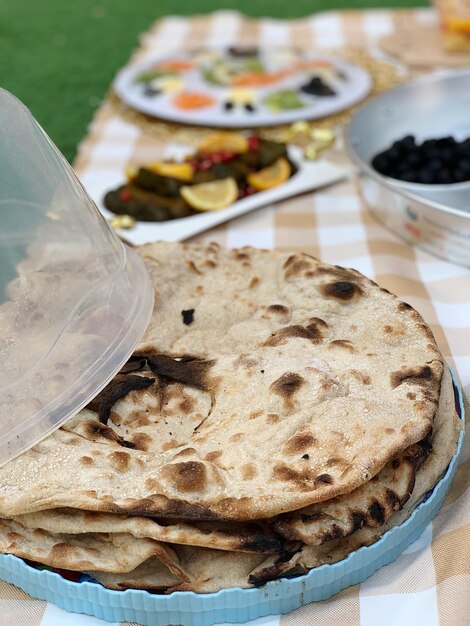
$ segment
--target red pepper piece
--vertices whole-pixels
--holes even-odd
[[[259,149],[260,139],[258,136],[254,135],[249,137],[248,138],[248,146],[250,151],[256,151]]]
[[[231,160],[235,158],[237,155],[235,152],[231,151],[221,151],[220,154],[223,163]]]
[[[208,159],[202,160],[199,165],[199,169],[203,171],[209,170],[212,166],[213,164],[211,160]]]
[[[120,199],[125,202],[128,201],[132,200],[132,194],[129,190],[125,189],[121,191],[119,195]]]

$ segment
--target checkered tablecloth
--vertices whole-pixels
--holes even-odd
[[[366,212],[354,182],[348,181],[330,188],[264,208],[201,235],[198,240],[213,240],[230,247],[248,245],[309,252],[327,262],[356,268],[415,307],[429,323],[445,357],[456,373],[468,398],[470,394],[470,271],[447,263],[409,246],[388,232]],[[251,626],[398,626],[466,626],[470,624],[470,443],[468,437],[453,485],[442,510],[418,541],[393,563],[383,568],[362,584],[348,588],[330,600],[309,605],[288,615],[268,617],[251,622]],[[234,42],[282,44],[291,43],[308,48],[331,50],[349,46],[359,46],[379,56],[378,38],[391,33],[402,20],[419,24],[432,23],[436,16],[430,10],[400,11],[374,11],[324,13],[292,22],[269,19],[248,20],[234,12],[219,12],[212,15],[191,18],[169,17],[157,23],[142,37],[141,46],[132,59],[140,60],[147,55],[186,46],[226,44]],[[93,186],[93,180],[124,168],[129,161],[155,159],[165,148],[165,142],[145,135],[141,128],[120,117],[110,102],[105,101],[95,117],[88,136],[82,144],[75,166],[85,185]],[[90,617],[67,613],[49,604],[31,598],[11,585],[0,583],[0,626],[104,626],[105,622]]]

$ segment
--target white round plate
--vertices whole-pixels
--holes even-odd
[[[166,120],[180,123],[232,128],[265,126],[289,123],[299,120],[321,118],[341,111],[364,99],[369,93],[372,79],[366,70],[343,60],[286,48],[259,48],[250,56],[233,56],[229,49],[206,49],[196,51],[179,51],[169,55],[162,55],[145,62],[127,67],[118,74],[113,84],[115,92],[126,104],[143,113]],[[183,109],[178,106],[178,95],[181,91],[202,94],[209,100],[207,104],[199,108]],[[318,77],[333,91],[334,95],[311,95],[300,90],[313,77]],[[298,108],[273,109],[269,104],[277,92],[290,92],[291,103],[298,104]],[[260,86],[242,84],[252,81],[268,80],[273,82]]]

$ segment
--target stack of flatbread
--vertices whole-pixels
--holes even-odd
[[[285,576],[297,576],[321,564],[337,562],[359,547],[373,543],[391,527],[404,521],[441,477],[454,453],[460,428],[451,380],[430,329],[415,310],[356,271],[328,265],[308,256],[252,249],[226,250],[216,245],[158,243],[138,249],[155,286],[155,310],[142,342],[124,368],[91,403],[55,433],[0,469],[0,550],[52,567],[85,572],[110,589],[137,588],[168,593],[177,590],[211,592],[227,587],[247,587]]]

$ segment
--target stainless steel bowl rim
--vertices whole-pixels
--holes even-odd
[[[407,189],[411,191],[416,190],[416,194],[420,191],[455,191],[470,190],[470,179],[464,182],[444,184],[440,183],[434,184],[428,184],[404,181],[387,176],[382,177],[392,184],[404,189]]]

